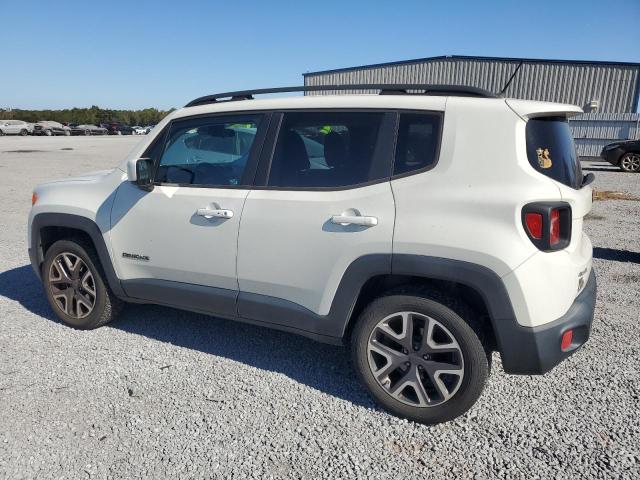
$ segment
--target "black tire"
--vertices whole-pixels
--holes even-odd
[[[66,240],[60,240],[54,243],[46,252],[42,269],[42,279],[46,295],[50,305],[57,316],[66,324],[75,328],[85,330],[98,328],[108,323],[118,315],[123,305],[122,301],[113,294],[106,282],[104,271],[92,245],[80,238]],[[87,316],[80,318],[67,314],[54,298],[53,288],[49,279],[52,262],[63,253],[69,253],[81,259],[91,273],[95,290],[95,302],[92,310]]]
[[[469,410],[481,395],[490,370],[490,351],[483,340],[482,330],[472,327],[474,320],[473,313],[464,305],[454,299],[436,293],[420,292],[409,295],[403,294],[392,294],[373,301],[362,313],[358,319],[351,338],[352,359],[359,377],[377,402],[388,411],[397,416],[425,424],[435,424],[452,420]],[[429,317],[446,328],[457,343],[463,358],[463,376],[457,385],[457,389],[448,400],[429,406],[414,406],[406,404],[392,396],[376,379],[370,366],[369,349],[369,341],[375,328],[381,321],[398,312],[412,312]]]
[[[21,137],[22,136],[26,136],[28,135],[28,131],[26,129],[22,129],[20,132]]]
[[[0,129],[0,136],[4,136],[5,135],[3,131]]]
[[[623,155],[620,159],[619,166],[622,171],[629,173],[636,173],[640,172],[640,153],[628,152]]]

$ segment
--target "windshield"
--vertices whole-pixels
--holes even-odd
[[[578,190],[582,185],[583,175],[567,119],[563,117],[542,117],[528,120],[526,128],[527,152],[529,161],[533,168],[539,172],[555,180]]]

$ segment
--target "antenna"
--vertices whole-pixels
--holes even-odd
[[[510,85],[513,80],[524,62],[522,59],[507,82],[499,93],[500,96],[502,96]]]

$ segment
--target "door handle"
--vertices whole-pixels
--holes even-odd
[[[331,217],[331,222],[335,224],[344,225],[355,225],[371,227],[371,226],[375,226],[379,223],[377,217],[370,216],[354,215],[335,215]]]
[[[233,211],[224,209],[219,209],[199,208],[196,213],[198,216],[202,216],[208,219],[213,218],[223,218],[227,219],[233,217]]]

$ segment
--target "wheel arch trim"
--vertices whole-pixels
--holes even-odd
[[[80,231],[88,235],[92,242],[107,278],[106,279],[111,289],[116,296],[122,298],[126,298],[126,295],[121,285],[116,273],[106,244],[103,237],[103,233],[95,222],[89,218],[77,215],[71,214],[52,212],[43,212],[34,216],[31,225],[31,243],[29,246],[29,254],[32,265],[37,275],[41,277],[41,266],[44,260],[44,255],[42,244],[41,232],[44,227],[61,227]]]

